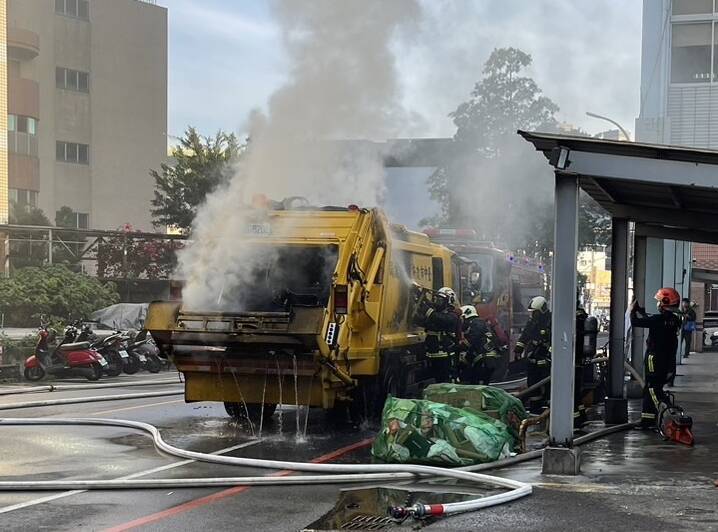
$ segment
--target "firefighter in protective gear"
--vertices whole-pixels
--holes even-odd
[[[528,308],[530,316],[514,349],[514,353],[519,357],[525,353],[527,362],[527,386],[531,386],[550,376],[551,370],[551,313],[548,308],[547,300],[543,297],[537,296],[530,301]],[[535,413],[540,411],[542,407],[548,405],[550,386],[546,384],[536,390],[528,400],[529,410]]]
[[[462,325],[460,311],[456,306],[456,293],[449,287],[443,287],[435,293],[432,299],[423,298],[419,306],[418,323],[425,328],[427,332],[436,333],[428,335],[426,342],[427,357],[430,361],[432,373],[436,381],[440,383],[451,382],[453,369],[456,365],[456,360],[458,356],[458,348],[462,333]]]
[[[467,350],[466,358],[468,383],[488,385],[497,365],[499,355],[493,333],[487,323],[479,317],[475,307],[471,304],[461,307],[463,323],[464,344]]]
[[[678,344],[678,336],[681,326],[681,320],[675,312],[680,302],[680,296],[674,288],[661,288],[656,294],[658,313],[650,315],[634,301],[631,310],[631,323],[633,327],[643,327],[649,330],[646,346],[646,350],[644,366],[646,383],[643,392],[643,401],[641,419],[641,428],[652,428],[656,426],[657,420],[657,414],[660,403],[671,403],[663,388],[670,378],[672,362],[676,355]]]
[[[576,320],[575,361],[574,388],[574,409],[573,414],[574,428],[580,428],[587,421],[585,405],[583,403],[583,377],[585,326],[588,316],[585,310],[584,310],[577,301]]]

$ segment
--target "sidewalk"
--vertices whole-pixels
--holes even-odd
[[[583,447],[582,475],[576,477],[542,476],[540,461],[496,472],[501,475],[531,482],[534,486],[534,493],[521,501],[467,515],[440,521],[429,528],[440,530],[545,531],[582,530],[641,531],[718,530],[718,489],[713,485],[718,476],[718,353],[695,353],[679,368],[674,391],[677,401],[693,419],[696,444],[693,448],[664,441],[655,433],[634,430],[613,435]],[[631,420],[638,420],[640,406],[639,401],[631,401]]]

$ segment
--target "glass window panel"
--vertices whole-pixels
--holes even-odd
[[[76,162],[78,155],[78,145],[75,143],[66,143],[66,160],[69,162]]]
[[[16,116],[12,114],[8,114],[8,131],[15,131],[16,129]]]
[[[84,229],[88,229],[89,227],[89,214],[85,213],[77,213],[77,228]]]
[[[88,1],[86,0],[79,0],[78,5],[78,15],[80,18],[87,19],[89,18],[89,8]]]
[[[89,85],[88,74],[89,73],[83,72],[79,72],[78,75],[78,90],[85,92],[88,92]]]
[[[685,15],[708,14],[712,14],[713,10],[713,0],[673,0],[673,6],[672,11],[673,15]]]
[[[16,131],[24,133],[28,133],[28,121],[27,117],[22,116],[18,116],[16,122]]]
[[[9,200],[12,202],[17,203],[18,199],[18,189],[10,188],[8,190],[9,196]]]
[[[78,162],[85,164],[88,164],[89,160],[89,149],[88,145],[80,144],[78,146]]]
[[[28,202],[30,206],[36,207],[38,202],[38,192],[36,191],[28,191]]]
[[[69,70],[67,71],[68,83],[68,88],[75,90],[78,90],[79,83],[78,78],[79,72],[73,70]]]
[[[65,10],[65,4],[64,0],[55,0],[55,9],[56,13],[64,14]]]
[[[60,141],[56,141],[56,160],[59,161],[63,161],[66,159],[65,154],[65,143]]]
[[[56,67],[56,87],[59,88],[65,88],[65,69],[61,67]]]
[[[696,24],[674,24],[672,30],[671,79],[672,83],[698,83],[710,81],[711,59],[711,23],[698,23]]]
[[[65,10],[66,14],[73,16],[77,16],[78,12],[77,7],[77,0],[66,0]]]
[[[33,118],[30,117],[27,119],[28,123],[28,133],[32,135],[36,135],[37,133],[37,120]]]

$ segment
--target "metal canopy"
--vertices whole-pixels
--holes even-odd
[[[555,149],[568,149],[567,166],[556,171],[577,176],[581,188],[616,218],[625,218],[640,223],[639,231],[644,236],[713,243],[718,243],[718,151],[704,150],[661,145],[644,144],[561,135],[519,131],[518,133],[549,158]]]
[[[634,289],[637,294],[645,293],[646,237],[718,243],[718,152],[713,151],[519,131],[520,135],[545,155],[555,174],[555,206],[552,290],[552,317],[551,416],[548,461],[544,453],[544,473],[578,473],[580,458],[571,449],[573,439],[572,418],[574,387],[575,305],[578,201],[577,194],[579,186],[608,211],[612,218],[612,272],[608,396],[605,403],[606,424],[625,423],[628,418],[627,402],[624,393],[624,313],[628,303],[627,292],[629,233],[628,221],[636,221],[636,259],[634,263]],[[633,342],[637,353],[642,342]]]

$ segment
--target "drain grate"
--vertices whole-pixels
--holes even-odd
[[[396,523],[392,518],[384,516],[364,515],[355,515],[349,522],[343,524],[340,528],[343,530],[383,530],[390,527],[392,525]]]

